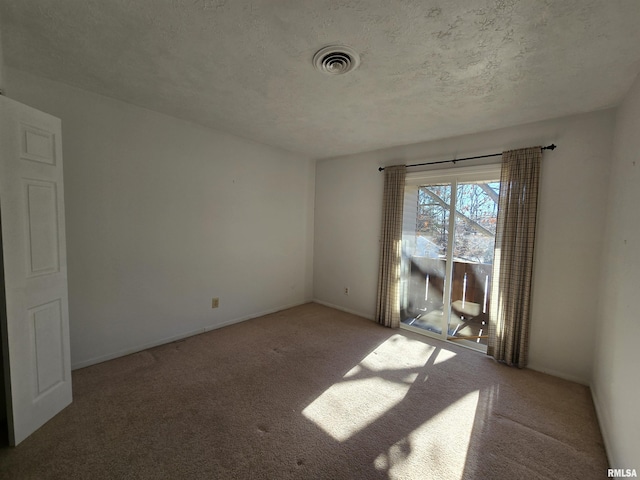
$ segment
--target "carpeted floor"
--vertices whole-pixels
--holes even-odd
[[[16,448],[0,448],[0,478],[7,479],[396,479],[605,479],[607,462],[588,388],[536,372],[508,368],[479,353],[400,330],[385,329],[368,320],[311,303],[73,372],[74,403]]]

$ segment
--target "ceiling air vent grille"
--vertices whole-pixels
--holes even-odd
[[[352,48],[344,46],[328,46],[318,51],[314,56],[313,61],[315,68],[321,72],[334,75],[338,75],[347,73],[357,68],[360,62],[359,56]]]

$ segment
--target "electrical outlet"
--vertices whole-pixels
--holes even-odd
[[[348,296],[349,295],[349,291],[350,291],[349,287],[345,287],[344,290],[344,294]]]
[[[214,297],[213,299],[212,297],[212,308],[218,308],[219,306],[219,299],[218,297]]]

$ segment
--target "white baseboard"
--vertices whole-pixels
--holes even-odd
[[[350,309],[337,305],[317,299],[311,300],[316,303],[348,313],[352,314],[366,318],[370,320],[374,320],[374,316],[370,314],[367,314]]]
[[[589,381],[583,378],[571,375],[555,370],[542,367],[539,367],[534,364],[528,364],[527,367],[528,369],[554,376],[559,378],[577,383],[585,386],[589,386]]]
[[[198,329],[182,333],[174,336],[161,339],[141,345],[121,350],[72,364],[71,369],[75,370],[110,360],[142,351],[151,348],[176,341],[205,332],[204,328],[200,328]]]
[[[72,364],[71,369],[75,370],[138,352],[200,334],[234,324],[273,313],[291,308],[308,303],[313,300],[305,300],[304,302],[279,306],[271,309],[226,321],[218,324],[214,324],[178,334],[173,336],[164,338],[140,345],[85,360]]]
[[[595,409],[598,422],[603,439],[605,451],[609,466],[618,465],[621,463],[616,463],[612,457],[613,453],[608,426],[610,422],[605,410],[601,404],[595,388],[591,383],[590,388],[592,399]]]
[[[280,306],[275,308],[263,311],[258,313],[252,314],[234,319],[229,320],[218,324],[214,324],[209,326],[204,327],[204,331],[206,332],[214,330],[245,321],[274,313],[298,306],[303,305],[312,301],[313,300],[305,300],[304,302]]]

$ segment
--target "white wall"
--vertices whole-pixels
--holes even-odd
[[[617,111],[613,148],[613,161],[607,213],[606,233],[603,260],[603,272],[600,288],[601,301],[598,316],[599,329],[597,337],[592,388],[611,464],[615,468],[640,468],[640,415],[637,408],[640,403],[640,349],[637,344],[640,337],[640,310],[638,306],[640,290],[640,76]]]
[[[4,68],[5,68],[3,60],[2,34],[0,30],[0,90],[3,91],[4,89]]]
[[[483,133],[319,161],[316,166],[316,199],[314,261],[314,297],[319,301],[372,318],[375,311],[383,175],[377,171],[377,166],[437,160],[493,153],[507,149],[556,143],[558,150],[544,152],[539,205],[539,216],[532,312],[530,367],[586,384],[590,382],[595,329],[599,320],[596,309],[608,173],[610,158],[614,110],[598,112]],[[350,286],[350,296],[344,296],[344,286]]]
[[[72,366],[76,368],[170,339],[312,300],[312,269],[314,162],[299,156],[206,128],[8,68],[4,69],[7,94],[14,99],[62,118],[64,157]],[[220,297],[220,309],[211,309],[211,298]]]
[[[0,340],[0,422],[6,421],[6,401],[4,391],[4,377],[3,358],[3,354],[2,345]],[[0,91],[3,91],[4,87],[3,77],[4,67],[3,59],[2,40],[1,31],[0,34]],[[4,435],[1,431],[0,435]],[[1,294],[4,295],[3,291]]]

